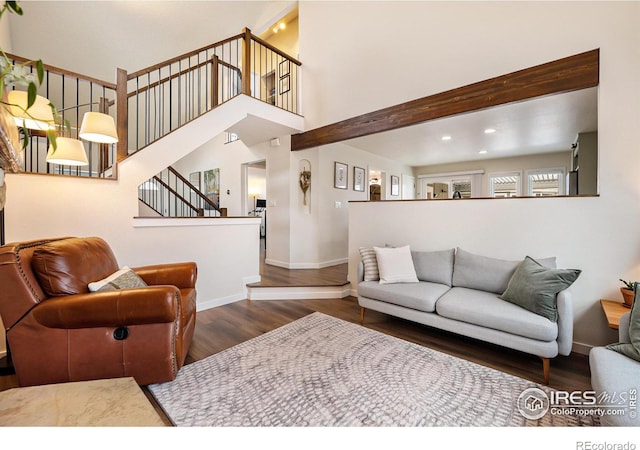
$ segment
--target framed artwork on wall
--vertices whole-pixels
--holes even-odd
[[[365,168],[354,167],[354,168],[353,191],[364,192],[365,188]]]
[[[334,188],[343,189],[347,189],[348,185],[348,165],[338,162],[334,162]]]
[[[398,196],[399,194],[399,177],[394,175],[391,175],[391,195],[394,196]]]
[[[219,206],[220,196],[220,168],[208,170],[203,172],[203,181],[204,187],[203,191],[206,196],[217,206]],[[205,205],[205,209],[210,209],[210,205]]]
[[[290,78],[288,75],[280,79],[280,94],[284,94],[290,90]]]
[[[290,72],[290,60],[286,59],[279,63],[279,78],[282,78],[286,76],[289,76]]]

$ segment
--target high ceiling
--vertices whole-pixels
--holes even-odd
[[[525,155],[569,150],[578,133],[597,130],[597,87],[573,92],[553,95],[426,122],[422,124],[344,141],[348,145],[413,166],[419,166]],[[496,130],[491,133],[484,133],[489,129]],[[447,135],[450,140],[442,140]]]

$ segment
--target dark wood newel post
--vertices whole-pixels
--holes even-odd
[[[117,70],[116,83],[116,88],[117,128],[118,137],[117,150],[117,155],[116,160],[119,161],[127,157],[128,153],[128,108],[127,85],[128,78],[126,70],[118,68]]]
[[[243,28],[244,37],[243,35],[242,56],[242,93],[251,97],[251,31],[247,28]]]

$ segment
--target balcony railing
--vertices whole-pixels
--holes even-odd
[[[243,33],[130,74],[118,69],[119,134],[129,137],[118,144],[118,158],[121,159],[145,147],[178,128],[239,94],[245,94],[296,114],[299,110],[298,84],[300,62],[252,34],[248,28]]]
[[[95,111],[106,113],[114,117],[120,139],[116,146],[84,142],[89,162],[89,166],[77,167],[52,165],[46,162],[48,143],[45,134],[31,133],[24,155],[23,170],[29,172],[91,177],[115,177],[114,163],[145,147],[239,94],[248,95],[298,115],[299,103],[300,62],[254,35],[246,28],[240,34],[139,71],[128,74],[124,69],[118,69],[116,84],[45,65],[45,77],[38,93],[51,101],[61,114],[59,123],[70,122],[70,131],[59,129],[61,135],[77,138],[84,112]],[[35,71],[25,58],[8,55],[16,63],[21,63]]]
[[[80,126],[84,113],[92,111],[100,112],[115,116],[116,84],[85,76],[45,64],[44,79],[38,94],[45,97],[56,106],[59,115],[56,119],[58,134],[67,137],[77,138]],[[111,169],[115,160],[115,146],[88,142],[84,142],[88,160],[88,166],[76,167],[50,164],[46,162],[46,156],[49,144],[45,134],[41,132],[30,132],[27,146],[23,154],[22,168],[25,172],[55,174],[89,177],[112,177]],[[34,67],[24,58],[13,55],[8,56],[14,64],[24,64],[27,69],[35,71]]]

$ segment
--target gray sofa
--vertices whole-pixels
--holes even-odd
[[[410,251],[419,282],[410,283],[383,284],[375,280],[364,281],[365,268],[362,261],[359,267],[358,300],[361,310],[361,322],[364,323],[364,313],[367,308],[458,334],[539,356],[543,362],[545,384],[549,383],[550,359],[559,355],[569,355],[572,347],[573,331],[573,309],[569,289],[557,293],[557,323],[498,297],[506,288],[520,261],[510,261],[475,255],[459,248],[441,251]],[[555,257],[537,260],[545,267],[555,268]]]
[[[589,358],[591,373],[591,381],[592,387],[600,399],[611,395],[613,405],[621,402],[624,407],[631,406],[630,401],[632,396],[636,397],[635,408],[624,409],[624,414],[618,415],[602,415],[600,421],[602,425],[613,426],[640,426],[640,406],[637,402],[640,388],[640,362],[626,356],[618,352],[602,347],[595,347],[590,351]],[[630,343],[629,329],[630,313],[624,313],[621,318],[619,324],[619,343]]]

